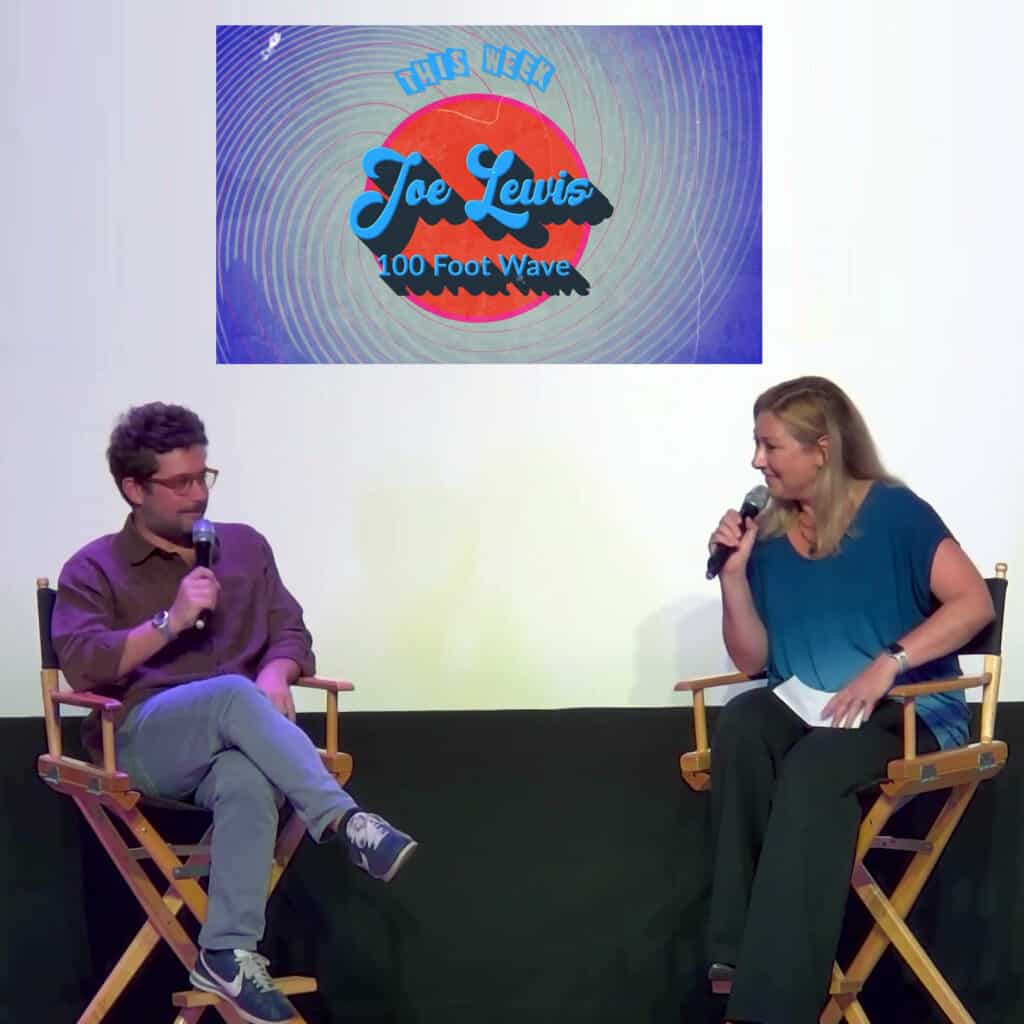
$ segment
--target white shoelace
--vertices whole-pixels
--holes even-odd
[[[346,828],[350,842],[358,849],[376,849],[386,835],[386,830],[376,816],[364,813],[360,815],[354,815],[349,825],[353,826],[349,832]]]
[[[235,957],[243,977],[252,981],[256,988],[262,992],[266,992],[274,990],[276,986],[267,969],[269,961],[266,957],[254,952],[239,950],[235,950]]]

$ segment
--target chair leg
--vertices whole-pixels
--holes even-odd
[[[184,867],[183,863],[142,814],[133,806],[127,808],[115,803],[115,812],[145,850],[150,860],[161,872],[168,883],[182,900],[197,921],[205,920],[207,908],[207,894],[195,878],[175,877],[175,871]]]
[[[870,1024],[870,1021],[858,999],[854,998],[845,1011],[845,1017],[849,1024]]]
[[[79,1020],[78,1024],[99,1024],[160,940],[164,939],[186,970],[191,970],[199,951],[176,917],[186,904],[200,922],[205,918],[206,894],[194,879],[173,877],[174,868],[184,866],[141,814],[134,809],[118,806],[114,809],[167,877],[170,887],[162,897],[138,862],[132,858],[124,840],[99,802],[74,795],[75,801],[148,918]],[[278,836],[268,888],[272,892],[299,845],[306,829],[293,812]],[[245,1024],[236,1010],[224,1000],[217,1000],[212,1006],[227,1024]],[[182,1008],[174,1024],[195,1024],[208,1006]],[[305,1024],[304,1018],[296,1014],[294,1024]]]
[[[973,1024],[973,1020],[920,945],[903,922],[928,879],[979,784],[974,782],[952,788],[944,806],[930,828],[927,838],[932,847],[931,852],[916,854],[891,895],[887,897],[864,867],[862,859],[875,836],[899,804],[898,800],[880,797],[876,806],[865,820],[864,834],[860,838],[851,886],[856,890],[876,922],[847,970],[846,975],[865,981],[891,942],[895,946],[949,1019],[956,1024]],[[820,1024],[836,1024],[845,1017],[851,1022],[850,1007],[842,1007],[833,995],[820,1019]],[[900,940],[907,952],[891,938],[890,931],[901,931]],[[882,918],[899,924],[900,928],[887,929]]]
[[[819,1019],[819,1024],[838,1024],[844,1020],[852,1024],[870,1024],[870,1020],[856,996],[838,997],[833,996]]]
[[[894,946],[953,1024],[974,1024],[973,1019],[906,924],[902,916],[862,864],[858,864],[854,871],[854,887],[890,943]]]
[[[82,811],[126,882],[132,890],[147,917],[149,925],[168,945],[186,970],[191,970],[198,952],[197,948],[177,919],[176,896],[168,901],[158,892],[138,862],[130,857],[126,844],[102,808],[93,801],[76,799]],[[242,1019],[230,1005],[219,1000],[215,1008],[227,1024],[243,1024]],[[120,992],[132,975],[126,972],[118,981]],[[106,1006],[95,1020],[99,1021],[110,1007]],[[148,940],[145,936],[139,943],[140,950]],[[185,880],[194,885],[194,880]]]
[[[195,1024],[209,1006],[198,1006],[200,1007],[182,1008],[172,1024]],[[225,1015],[224,1010],[231,1010],[228,1004],[222,1002],[212,1004],[212,1008],[220,1011],[229,1024],[246,1024],[231,1011],[231,1015]],[[308,1024],[305,1018],[296,1012],[287,1024]]]
[[[197,949],[176,917],[176,913],[163,899],[138,862],[132,859],[124,841],[104,811],[96,802],[76,797],[75,799],[87,820],[145,912],[149,923],[161,938],[167,942],[186,969],[192,969]],[[138,949],[144,948],[145,942],[143,938]]]
[[[192,1008],[182,1008],[172,1024],[196,1024],[204,1012],[207,1007],[194,1007]]]
[[[78,1024],[98,1024],[106,1015],[153,950],[161,938],[147,919],[108,975],[78,1020]]]
[[[78,1024],[99,1024],[161,939],[148,919],[139,930],[103,983],[80,1018]],[[179,896],[169,887],[162,898],[169,911],[176,917],[184,904]],[[212,826],[200,840],[200,844],[208,842],[212,831]],[[193,858],[188,858],[187,866]]]
[[[858,999],[856,991],[846,992],[837,991],[838,987],[846,980],[846,976],[838,965],[834,963],[832,980],[830,986],[831,996],[819,1019],[819,1024],[837,1024],[844,1020],[854,1024],[870,1024],[870,1021]]]

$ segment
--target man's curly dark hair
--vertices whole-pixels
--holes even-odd
[[[122,481],[126,476],[143,482],[157,471],[157,455],[166,453],[175,449],[208,444],[203,422],[194,412],[180,405],[153,402],[144,405],[132,407],[120,417],[111,434],[107,454],[108,466],[119,491],[123,496]]]

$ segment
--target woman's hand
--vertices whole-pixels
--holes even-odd
[[[749,675],[755,675],[763,669],[768,660],[768,644],[766,631],[756,609],[746,574],[746,569],[757,535],[757,526],[753,519],[747,517],[745,530],[740,514],[731,508],[723,516],[709,539],[709,549],[714,552],[715,545],[720,544],[732,550],[718,573],[721,590],[723,613],[723,636],[728,653],[739,670]]]
[[[829,700],[823,709],[821,716],[822,720],[830,719],[833,727],[852,728],[857,715],[862,712],[862,723],[867,721],[878,703],[892,687],[898,673],[898,665],[895,659],[887,655],[880,655]]]
[[[717,544],[734,549],[724,564],[719,574],[721,576],[734,576],[745,574],[746,566],[757,535],[757,525],[755,519],[747,518],[744,524],[737,510],[729,509],[723,516],[709,540],[709,552],[713,552]]]

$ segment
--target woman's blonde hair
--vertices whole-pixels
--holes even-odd
[[[816,533],[815,557],[824,557],[836,551],[847,532],[856,510],[853,485],[855,481],[894,480],[885,470],[870,433],[859,411],[842,389],[824,377],[806,376],[780,383],[767,390],[756,399],[753,410],[755,420],[762,413],[770,413],[779,419],[791,435],[804,446],[815,447],[823,437],[828,439],[828,445],[822,447],[825,460],[815,482],[814,504]],[[798,502],[773,498],[758,519],[760,537],[766,538],[785,534],[800,511]]]

